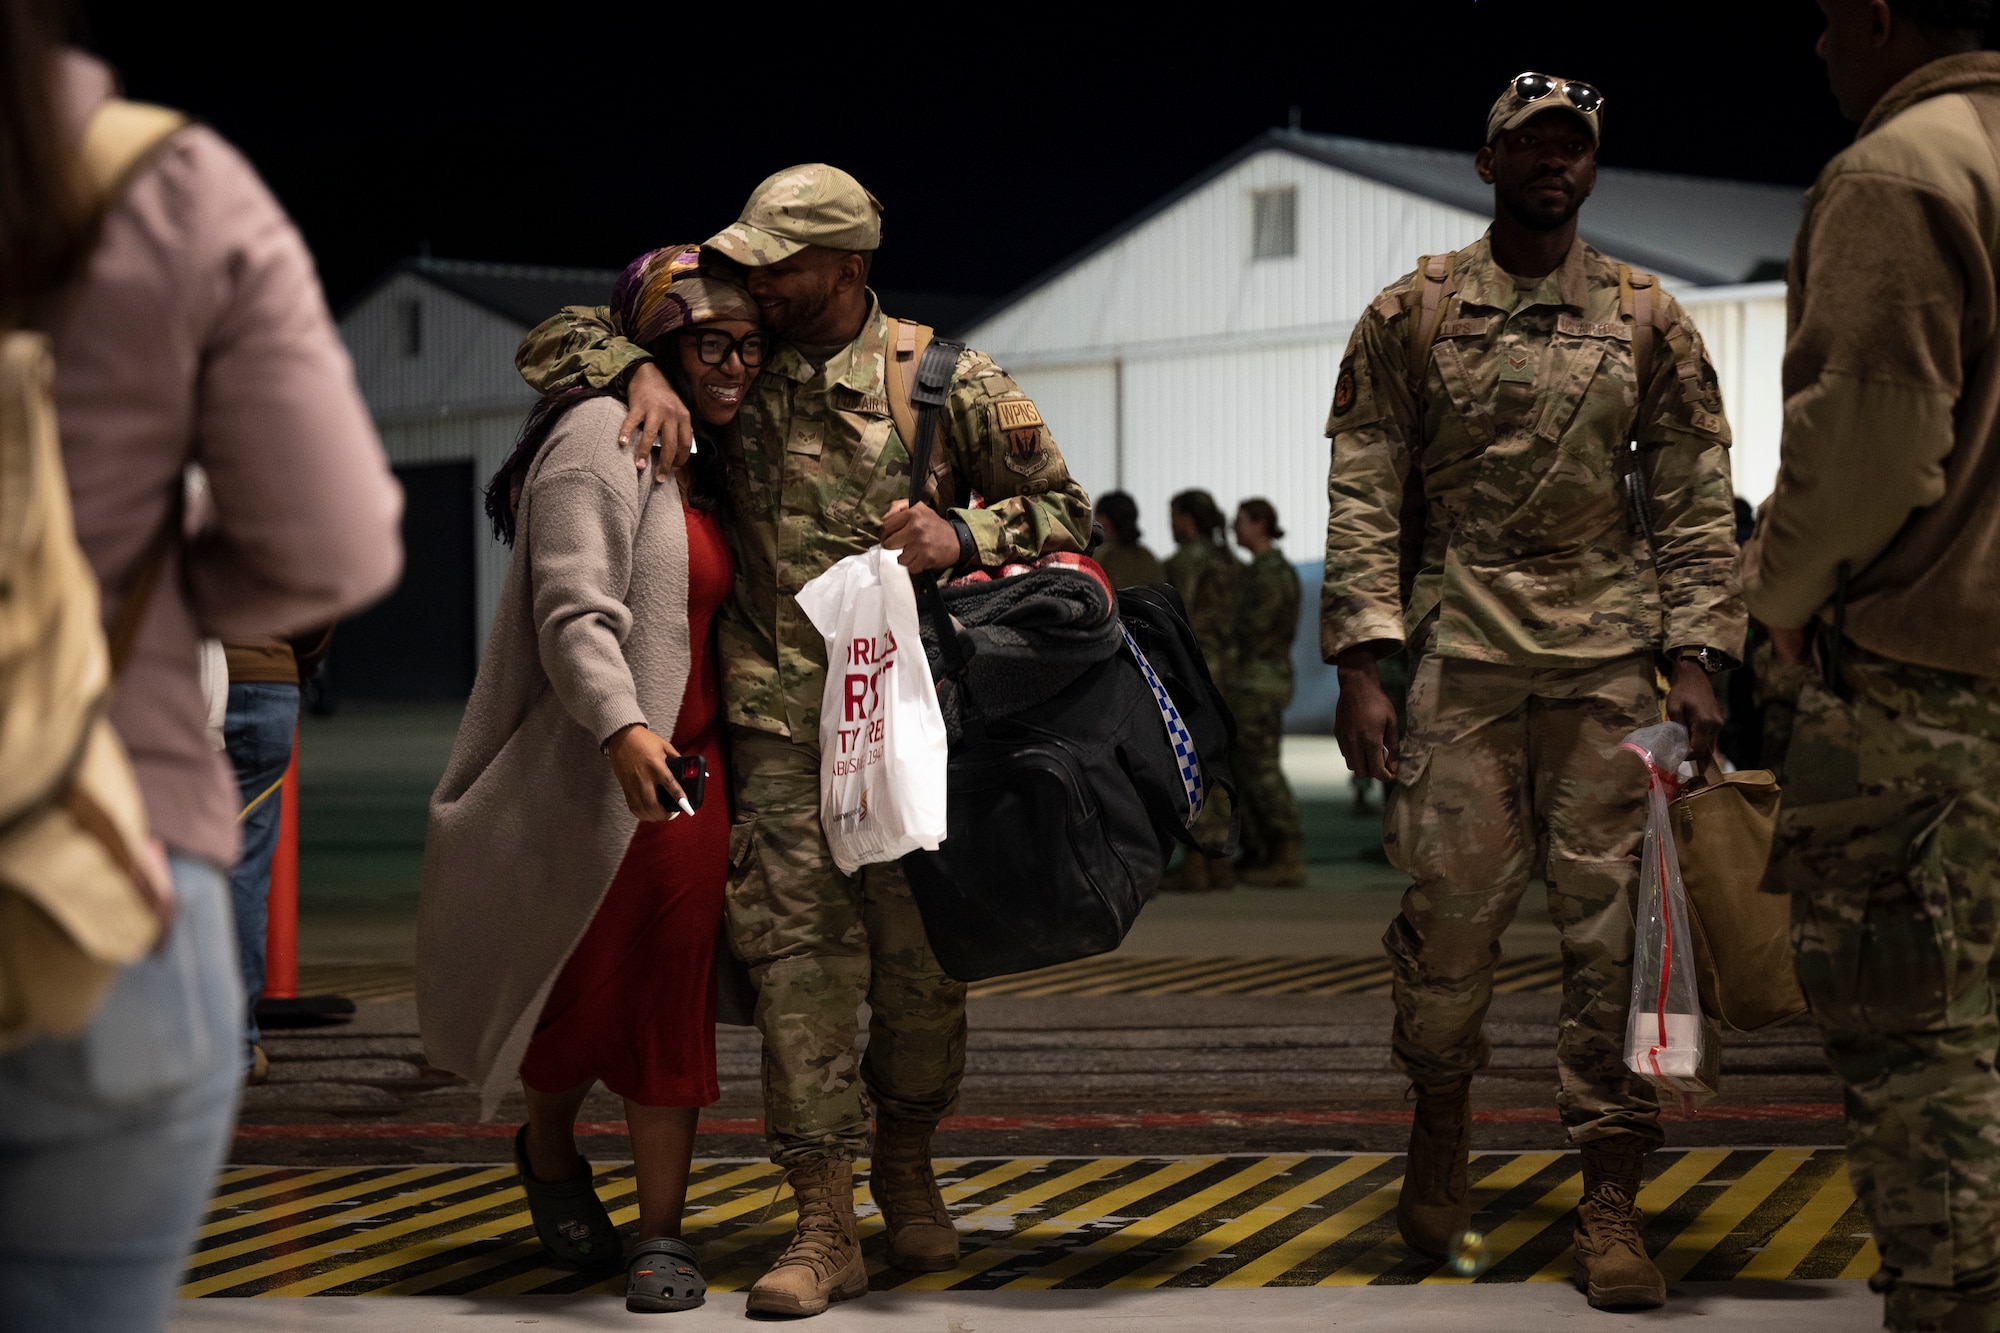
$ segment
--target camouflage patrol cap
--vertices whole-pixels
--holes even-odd
[[[1600,141],[1603,96],[1594,86],[1560,77],[1526,73],[1510,81],[1489,112],[1484,143],[1491,144],[1499,134],[1517,127],[1547,111],[1562,111],[1576,117],[1588,127],[1594,144]],[[1587,102],[1591,108],[1587,111],[1577,104],[1578,99]],[[1579,92],[1571,94],[1572,84]],[[1537,92],[1544,86],[1548,91]]]
[[[720,257],[752,268],[778,263],[812,245],[850,251],[874,251],[880,244],[882,204],[851,175],[828,164],[816,163],[790,167],[765,179],[752,194],[737,222],[709,239],[703,247],[705,257]]]

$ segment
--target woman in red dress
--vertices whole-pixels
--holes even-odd
[[[516,545],[503,602],[446,775],[433,802],[420,929],[419,1010],[432,1063],[468,1075],[494,1105],[517,1057],[529,1118],[516,1137],[516,1164],[539,1238],[556,1261],[592,1273],[617,1269],[621,1243],[575,1144],[574,1119],[597,1082],[623,1098],[637,1176],[637,1242],[625,1257],[628,1309],[673,1310],[700,1304],[706,1285],[680,1230],[699,1108],[716,1100],[714,959],[723,908],[731,814],[713,622],[734,581],[723,525],[722,429],[732,421],[768,345],[747,291],[701,273],[695,246],[652,251],[629,267],[613,293],[612,322],[652,349],[695,415],[697,450],[672,482],[657,487],[620,432],[624,407],[602,389],[579,388],[544,397],[486,496],[497,533]],[[705,801],[692,809],[673,765],[692,755],[706,761]],[[671,730],[654,725],[677,709]]]

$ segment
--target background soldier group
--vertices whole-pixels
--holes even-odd
[[[1275,543],[1285,535],[1272,504],[1258,497],[1242,502],[1228,531],[1252,557],[1247,566],[1230,552],[1223,514],[1208,491],[1192,490],[1175,495],[1169,505],[1176,549],[1163,566],[1141,542],[1135,502],[1122,491],[1101,496],[1095,512],[1104,538],[1094,553],[1116,588],[1169,581],[1179,593],[1213,679],[1226,696],[1238,726],[1232,761],[1238,784],[1236,810],[1240,818],[1242,856],[1187,854],[1162,887],[1168,891],[1195,892],[1232,889],[1240,882],[1258,887],[1299,887],[1305,884],[1299,811],[1280,763],[1284,712],[1295,689],[1291,653],[1300,611],[1300,587],[1295,570]],[[1230,811],[1225,802],[1208,805],[1195,827],[1196,835],[1216,846],[1226,838]]]

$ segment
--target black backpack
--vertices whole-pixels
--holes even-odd
[[[915,577],[919,608],[937,642],[937,673],[958,682],[963,732],[949,755],[947,835],[936,852],[915,851],[901,859],[934,952],[946,973],[965,982],[1048,966],[1115,949],[1159,884],[1175,841],[1210,855],[1232,854],[1236,840],[1235,785],[1228,758],[1236,724],[1208,674],[1177,593],[1165,586],[1129,589],[1116,595],[1124,646],[1093,664],[1051,698],[1003,716],[989,715],[965,689],[963,648],[933,577]],[[919,407],[911,503],[916,505],[958,348],[941,340],[925,350],[911,395]],[[1195,808],[1189,777],[1198,772],[1203,801],[1226,794],[1233,808],[1224,846],[1200,846],[1189,830]]]

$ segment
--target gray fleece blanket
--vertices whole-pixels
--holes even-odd
[[[939,701],[950,741],[960,739],[968,710],[990,719],[1017,713],[1052,698],[1091,666],[1114,655],[1124,642],[1108,597],[1094,578],[1070,569],[1050,568],[999,580],[944,589],[942,594],[967,658],[963,687],[945,676],[934,625],[925,617],[921,627],[925,651],[938,686]]]

